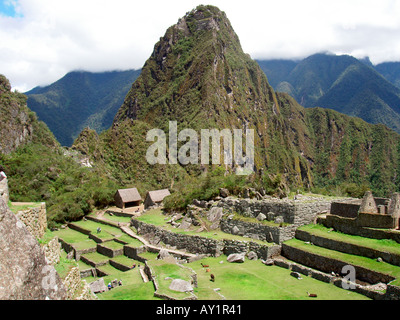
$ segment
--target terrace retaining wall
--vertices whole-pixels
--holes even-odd
[[[140,221],[132,219],[131,224],[136,228],[138,233],[149,240],[161,242],[167,245],[175,247],[179,250],[185,250],[190,253],[202,255],[209,255],[217,257],[224,254],[239,253],[254,251],[257,254],[258,258],[267,259],[274,255],[279,254],[280,250],[280,246],[258,244],[252,241],[224,240],[219,240],[207,238],[199,236],[193,236],[174,233]]]
[[[303,241],[307,242],[311,242],[312,244],[332,250],[355,255],[367,257],[373,259],[381,258],[385,261],[391,264],[395,265],[400,266],[400,255],[395,254],[382,251],[375,249],[345,242],[326,238],[314,235],[302,230],[296,230],[296,238]]]
[[[317,223],[324,225],[328,228],[332,228],[336,230],[347,234],[356,235],[363,237],[371,238],[376,239],[391,239],[399,243],[400,243],[400,231],[398,230],[377,229],[364,227],[359,226],[356,219],[340,217],[335,215],[330,215],[330,214],[325,217],[318,217]]]
[[[333,272],[339,274],[341,273],[344,266],[348,265],[348,263],[335,259],[322,256],[293,247],[283,244],[282,247],[282,255],[287,258],[294,261],[306,266],[320,270],[324,272]],[[391,276],[378,272],[374,271],[358,266],[354,266],[356,271],[357,279],[373,284],[379,283],[380,282],[384,283],[388,283],[394,280],[395,278]]]

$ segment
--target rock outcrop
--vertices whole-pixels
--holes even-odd
[[[36,239],[31,235],[24,224],[9,210],[4,201],[0,197],[0,296],[0,300],[62,300],[67,298],[67,292],[54,267],[46,263],[45,255]]]

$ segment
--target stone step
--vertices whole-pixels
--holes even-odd
[[[389,265],[381,267],[384,262],[380,262],[364,257],[359,257],[345,253],[340,253],[336,251],[304,243],[304,242],[297,239],[293,239],[282,244],[282,256],[290,260],[305,266],[327,273],[332,273],[342,275],[347,273],[342,273],[344,266],[351,266],[355,267],[356,277],[358,280],[374,284],[381,282],[384,283],[388,283],[396,279],[400,274],[400,267]]]
[[[372,247],[372,242],[376,242],[379,240],[371,239],[365,239],[365,241],[361,238],[350,235],[343,234],[339,234],[334,231],[330,232],[326,228],[326,232],[322,229],[317,232],[313,232],[312,230],[302,230],[308,227],[296,229],[295,238],[324,248],[349,254],[361,256],[373,259],[381,259],[386,262],[400,267],[400,253],[397,253],[398,250],[392,249],[388,246],[382,245],[379,249]],[[338,240],[338,236],[344,239]],[[370,245],[368,247],[368,241]]]

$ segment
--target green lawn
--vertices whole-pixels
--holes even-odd
[[[215,293],[213,289],[220,288],[220,292],[227,300],[299,300],[316,299],[308,297],[307,292],[318,294],[317,300],[369,300],[364,296],[350,291],[346,291],[331,284],[324,283],[310,277],[303,276],[303,280],[299,280],[289,275],[291,271],[286,269],[275,266],[265,266],[259,261],[251,261],[247,260],[242,264],[231,264],[226,261],[226,257],[210,258],[188,264],[198,275],[198,287],[194,293],[202,300],[215,299]],[[215,282],[210,282],[210,275],[199,263],[208,264],[212,272],[215,276]]]
[[[62,239],[66,242],[72,245],[78,250],[93,248],[96,248],[97,244],[94,240],[88,238],[88,236],[76,231],[72,229],[66,228],[67,229],[62,229],[53,232],[54,236],[57,236]]]
[[[150,267],[156,275],[156,277],[159,287],[158,294],[165,294],[169,296],[180,300],[191,296],[191,294],[180,292],[173,291],[169,289],[172,280],[165,278],[180,279],[190,282],[193,279],[189,276],[192,274],[190,270],[186,268],[181,267],[175,263],[170,263],[166,261],[162,260],[153,260],[148,262]]]
[[[101,254],[97,252],[92,252],[94,253],[88,253],[81,256],[84,257],[93,262],[97,264],[100,263],[109,263],[107,262],[111,259],[110,258]]]
[[[134,269],[124,272],[120,271],[116,269],[111,266],[107,266],[101,269],[112,273],[110,274],[112,275],[104,277],[104,280],[106,285],[114,279],[121,280],[123,285],[112,289],[112,290],[97,295],[100,300],[151,300],[158,299],[154,297],[154,287],[152,282],[144,283],[140,275],[138,267]],[[136,262],[137,264],[140,262]]]

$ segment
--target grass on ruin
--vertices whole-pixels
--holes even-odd
[[[20,203],[16,203],[9,201],[8,205],[10,209],[13,213],[17,213],[18,211],[22,211],[27,210],[32,208],[36,208],[41,206],[41,202],[34,202]]]
[[[352,235],[346,234],[336,231],[334,231],[322,225],[316,224],[313,224],[300,227],[299,230],[305,231],[313,235],[319,236],[330,239],[335,240],[366,247],[373,249],[390,253],[400,255],[400,244],[393,240],[389,239],[375,239]]]
[[[290,246],[296,248],[312,253],[326,257],[339,260],[344,262],[350,265],[358,266],[385,274],[389,275],[399,280],[400,274],[400,267],[392,265],[388,263],[384,262],[379,262],[374,259],[369,258],[340,252],[309,244],[304,243],[304,242],[297,239],[292,239],[284,243]]]
[[[89,253],[82,255],[82,256],[93,262],[97,264],[106,263],[110,260],[110,258],[101,254],[97,252],[91,252],[93,253]]]
[[[68,274],[71,270],[73,268],[78,266],[77,262],[75,260],[71,260],[67,259],[67,253],[63,250],[61,250],[60,258],[60,262],[54,266],[57,272],[61,279],[64,279]]]
[[[64,228],[66,229],[60,229],[56,231],[53,232],[55,236],[58,236],[59,238],[72,245],[78,250],[93,248],[96,248],[97,244],[94,240],[88,238],[88,236],[76,231],[69,228]]]

